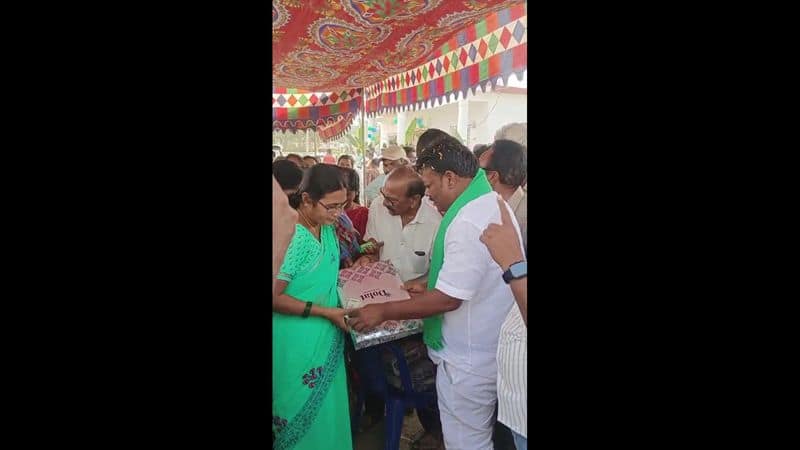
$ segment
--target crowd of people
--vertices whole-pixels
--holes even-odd
[[[366,169],[364,199],[360,199],[360,179],[351,156],[325,157],[320,164],[313,158],[291,154],[273,164],[273,212],[275,251],[273,258],[273,418],[274,448],[318,449],[323,448],[352,449],[350,421],[348,383],[354,383],[345,355],[354,352],[347,331],[368,332],[387,320],[423,319],[424,332],[401,341],[403,351],[417,352],[410,371],[419,375],[414,381],[414,389],[435,392],[436,403],[430,412],[434,419],[422,420],[426,433],[418,448],[492,449],[496,421],[511,431],[516,450],[527,449],[527,149],[526,124],[509,124],[498,131],[493,142],[472,151],[443,131],[431,128],[421,135],[415,148],[386,145]],[[370,305],[350,310],[341,309],[337,290],[338,270],[379,261],[391,261],[412,299]],[[379,399],[367,399],[366,410],[374,416],[384,413]]]

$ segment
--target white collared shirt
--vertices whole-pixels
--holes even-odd
[[[421,277],[427,273],[430,265],[432,246],[442,218],[440,214],[426,202],[422,201],[416,216],[403,228],[400,215],[392,216],[383,204],[382,197],[378,197],[371,205],[364,240],[372,238],[384,244],[380,252],[380,259],[390,261],[398,271],[402,281],[409,281]]]
[[[434,362],[440,359],[466,372],[492,380],[497,378],[497,353],[501,327],[514,303],[514,297],[509,285],[502,279],[503,271],[491,256],[487,248],[480,240],[480,236],[490,223],[500,223],[500,213],[496,192],[489,192],[465,204],[453,219],[445,233],[444,260],[435,288],[447,295],[462,300],[458,308],[443,315],[442,334],[444,346],[441,350],[428,349]],[[519,239],[518,245],[522,248],[522,240],[517,222],[510,208],[506,203]]]
[[[501,327],[497,353],[497,365],[498,369],[497,384],[498,410],[498,420],[523,437],[527,437],[527,329],[522,318],[518,305],[514,304]]]
[[[527,248],[527,192],[520,186],[508,200],[508,203],[514,213],[521,231],[522,235],[524,248]]]

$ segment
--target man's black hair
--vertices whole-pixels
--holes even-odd
[[[319,161],[315,156],[307,155],[301,158],[304,159],[313,159],[318,165]]]
[[[448,169],[460,177],[471,178],[475,176],[479,167],[478,162],[474,154],[465,146],[453,137],[448,136],[438,140],[434,143],[418,153],[417,162],[415,166],[418,171],[425,167],[429,167],[439,174],[444,174]]]
[[[490,148],[490,145],[484,144],[476,144],[473,149],[473,153],[475,154],[476,158],[480,159],[480,157],[484,152]]]
[[[500,177],[500,182],[508,186],[519,187],[524,184],[527,174],[527,157],[525,149],[521,144],[510,140],[496,140],[490,148],[493,150],[490,158],[486,165],[485,171],[497,171]]]
[[[337,160],[337,164],[341,162],[342,159],[349,159],[351,163],[352,166],[355,166],[355,159],[352,155],[346,154],[342,154]]]
[[[431,128],[421,134],[418,140],[416,148],[418,156],[420,152],[434,143],[439,140],[445,138],[451,137],[450,135],[439,129]]]
[[[285,190],[288,189],[298,189],[303,177],[303,171],[293,162],[285,159],[283,160],[275,161],[272,165],[272,172],[281,188]]]
[[[424,197],[426,189],[424,183],[422,179],[417,177],[410,180],[408,186],[406,196],[410,198],[415,195],[419,195],[420,197]]]
[[[402,166],[402,167],[395,169],[390,176],[394,179],[408,180],[405,196],[410,198],[415,195],[424,196],[426,188],[422,179],[412,166]]]

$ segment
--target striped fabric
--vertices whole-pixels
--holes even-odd
[[[498,415],[498,420],[520,435],[527,437],[527,329],[523,321],[518,307],[515,302],[501,328],[498,345],[497,362],[498,366],[497,393],[499,406]]]

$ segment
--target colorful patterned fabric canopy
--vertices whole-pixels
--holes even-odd
[[[341,137],[349,130],[352,125],[354,118],[352,116],[347,118],[343,117],[341,118],[335,123],[331,125],[320,125],[317,129],[320,139],[324,142],[334,140]]]
[[[273,0],[273,74],[273,110],[273,128],[281,130],[314,129],[319,125],[328,128],[332,126],[346,130],[361,107],[361,88],[367,86],[367,112],[371,114],[399,108],[414,108],[458,94],[490,82],[494,85],[499,77],[506,79],[512,73],[520,73],[526,66],[527,23],[525,2],[518,0]],[[353,91],[345,102],[329,100]]]
[[[338,124],[343,120],[348,123],[341,128],[349,127],[357,113],[361,109],[362,95],[362,89],[352,89],[344,91],[329,93],[317,93],[292,89],[282,89],[272,93],[272,113],[273,129],[284,131],[289,130],[293,132]]]
[[[433,53],[428,61],[410,70],[388,78],[367,88],[367,112],[370,116],[390,110],[417,108],[433,105],[460,93],[464,98],[469,90],[474,94],[479,85],[484,91],[488,82],[493,86],[502,78],[505,85],[512,72],[521,78],[527,67],[527,20],[525,3],[495,12],[459,32]]]

